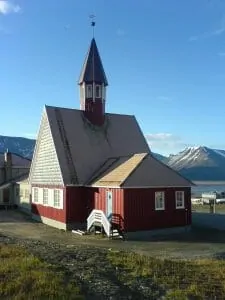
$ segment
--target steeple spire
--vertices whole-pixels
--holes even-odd
[[[94,82],[98,83],[103,84],[107,87],[108,83],[104,69],[102,63],[97,46],[94,38],[92,38],[91,44],[86,57],[80,76],[79,80],[79,84],[82,84],[83,82],[90,83]]]
[[[81,108],[84,112],[85,116],[94,124],[100,126],[104,123],[105,111],[106,88],[108,84],[107,78],[105,73],[99,53],[96,43],[95,38],[93,37],[87,54],[81,72],[78,83],[80,86],[80,96]],[[92,21],[91,25],[94,29],[95,23],[96,22]]]

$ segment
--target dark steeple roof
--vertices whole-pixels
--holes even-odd
[[[93,38],[83,66],[80,76],[79,80],[79,84],[81,84],[84,82],[90,82],[103,83],[107,87],[108,83],[104,70],[101,60],[96,43],[94,38]]]

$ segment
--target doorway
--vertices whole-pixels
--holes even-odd
[[[106,216],[108,217],[112,216],[113,210],[112,200],[113,202],[112,195],[112,191],[106,191]]]
[[[9,188],[5,188],[4,190],[3,188],[3,203],[9,203],[10,201],[10,189]]]

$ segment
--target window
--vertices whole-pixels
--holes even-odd
[[[96,85],[95,90],[95,94],[96,98],[101,98],[101,86],[100,85]]]
[[[105,99],[106,97],[106,89],[103,85],[102,87],[102,99]]]
[[[92,98],[92,85],[87,85],[86,90],[87,98]]]
[[[48,189],[43,189],[43,205],[48,205]]]
[[[27,188],[25,191],[25,198],[28,199],[30,195],[29,194],[29,190]]]
[[[163,210],[165,209],[165,205],[164,192],[155,192],[155,210]]]
[[[176,209],[184,208],[184,191],[176,191]]]
[[[84,86],[85,85],[81,85],[80,88],[80,95],[81,99],[83,99],[85,94],[84,91],[85,93]]]
[[[33,202],[37,203],[38,201],[38,188],[34,188],[33,191]]]
[[[20,193],[20,197],[23,197],[24,196],[24,192],[22,188],[21,187],[20,191],[19,195]]]
[[[19,187],[16,187],[16,196],[19,196],[20,194],[20,192]]]
[[[54,207],[59,208],[60,206],[60,190],[54,190]]]

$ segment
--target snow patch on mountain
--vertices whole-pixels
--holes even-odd
[[[220,155],[225,158],[225,150],[221,150],[213,149],[214,152]]]
[[[6,151],[7,149],[11,152],[30,159],[32,158],[35,144],[35,140],[25,138],[21,137],[17,137],[1,136],[0,134],[0,152],[2,153]]]

